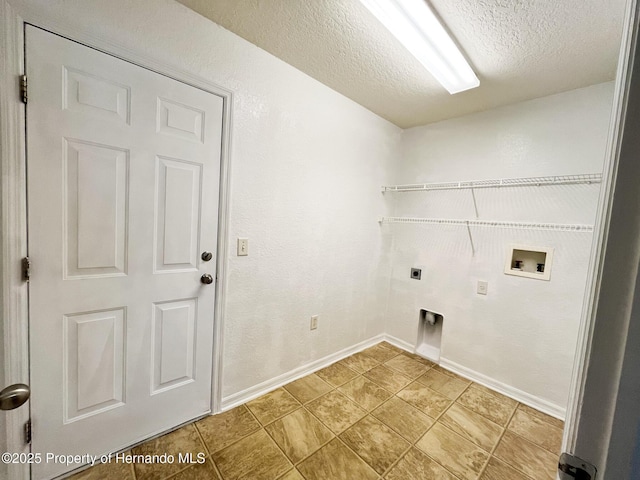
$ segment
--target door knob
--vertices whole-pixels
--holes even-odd
[[[210,261],[212,258],[212,253],[207,251],[204,251],[201,255],[201,259],[206,262]]]
[[[3,389],[0,393],[0,410],[11,410],[19,407],[25,403],[29,398],[30,394],[30,390],[28,386],[24,384],[14,384]]]
[[[201,277],[201,283],[206,284],[212,284],[213,282],[213,277],[209,274],[203,274]]]

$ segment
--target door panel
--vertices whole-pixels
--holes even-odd
[[[195,323],[197,304],[197,298],[184,300],[165,302],[154,306],[153,325],[153,334],[154,344],[152,352],[152,365],[154,382],[152,386],[152,393],[157,393],[190,382],[194,381]]]
[[[205,263],[200,258],[201,250],[216,252],[219,173],[223,102],[221,98],[28,25],[26,62],[29,81],[29,102],[27,106],[29,253],[34,266],[29,287],[32,390],[33,451],[61,454],[102,454],[118,450],[210,411],[215,286],[200,283],[203,273],[214,274],[215,262]],[[33,466],[34,479],[51,478],[75,467],[46,463]]]
[[[182,160],[157,157],[156,209],[157,232],[154,245],[157,251],[156,271],[189,270],[196,270],[198,261],[198,247],[201,192],[201,165],[192,163]]]
[[[63,327],[64,377],[66,381],[64,386],[65,420],[68,423],[88,416],[97,414],[105,410],[123,405],[124,399],[124,352],[125,308],[64,316]]]
[[[126,273],[126,264],[128,212],[127,203],[129,152],[118,148],[64,139],[64,166],[65,172],[63,189],[65,193],[65,255],[66,278],[91,276],[120,275]]]

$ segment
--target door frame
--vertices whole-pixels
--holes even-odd
[[[222,333],[224,329],[229,248],[229,223],[231,184],[231,130],[233,114],[234,95],[232,91],[154,56],[128,48],[109,39],[93,35],[64,21],[54,21],[38,13],[35,9],[23,7],[14,8],[8,0],[0,0],[0,61],[4,66],[0,73],[0,167],[2,174],[0,181],[0,227],[2,234],[0,238],[0,310],[2,317],[0,340],[4,347],[4,376],[7,383],[29,383],[28,304],[28,288],[22,277],[21,259],[27,255],[26,162],[25,105],[19,100],[19,77],[24,74],[24,25],[28,23],[141,67],[223,98],[223,108],[218,221],[214,323],[211,413],[221,412],[223,359]],[[6,413],[7,437],[6,441],[8,452],[29,452],[29,447],[24,444],[23,427],[29,418],[29,409],[23,407]],[[9,465],[9,479],[29,479],[29,468],[25,465]]]
[[[599,203],[597,239],[590,267],[591,271],[583,311],[584,321],[574,371],[567,428],[564,433],[563,450],[582,458],[598,468],[598,478],[630,479],[640,465],[640,413],[637,408],[640,389],[638,385],[640,358],[637,347],[640,337],[640,194],[638,187],[640,144],[637,133],[640,126],[640,1],[628,0],[620,54],[603,182],[606,186]]]
[[[614,192],[616,186],[620,149],[624,127],[624,121],[629,95],[631,68],[633,59],[636,25],[634,25],[635,13],[638,0],[627,0],[618,63],[606,150],[604,159],[602,185],[598,201],[593,239],[592,243],[575,358],[563,437],[563,451],[573,453],[577,440],[577,431],[583,403],[588,366],[590,359],[603,274],[605,255],[611,222],[611,214]]]

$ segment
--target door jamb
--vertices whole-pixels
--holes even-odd
[[[144,68],[216,95],[223,99],[222,140],[221,148],[216,273],[217,277],[214,322],[212,385],[212,413],[221,412],[223,352],[222,334],[224,329],[229,245],[229,221],[231,182],[231,132],[234,92],[215,83],[142,52],[131,49],[105,38],[92,35],[65,22],[54,21],[29,8],[15,8],[6,0],[0,0],[0,24],[4,33],[0,38],[0,59],[6,67],[0,73],[0,165],[2,176],[0,183],[1,206],[0,223],[2,234],[0,241],[2,274],[0,288],[1,311],[3,318],[6,375],[11,381],[28,383],[28,292],[26,283],[22,281],[21,259],[27,255],[26,204],[26,162],[25,109],[19,98],[18,79],[24,72],[24,23],[31,24]],[[29,418],[25,408],[14,410],[19,418],[19,434],[15,422],[7,424],[7,446],[14,452],[23,451],[22,425]],[[9,479],[28,478],[28,469],[20,468]]]
[[[618,170],[619,157],[629,92],[633,50],[635,42],[637,0],[627,0],[618,63],[615,80],[615,86],[606,151],[603,168],[603,178],[595,224],[594,235],[591,252],[575,358],[568,402],[562,448],[563,452],[575,453],[579,433],[578,428],[581,415],[593,339],[607,244],[611,220],[613,197]],[[613,408],[614,404],[602,407]]]
[[[27,255],[26,214],[25,110],[18,93],[18,80],[24,69],[22,19],[5,0],[1,0],[0,7],[0,97],[0,206],[0,263],[1,267],[0,286],[0,299],[3,334],[0,338],[3,343],[4,356],[3,360],[4,378],[8,385],[14,383],[29,383],[28,344],[28,288],[22,278],[21,259]],[[0,432],[5,437],[7,452],[26,453],[30,450],[23,437],[23,428],[30,415],[29,403],[21,408],[0,413],[5,416],[6,432]],[[6,473],[9,479],[28,479],[31,475],[27,464],[8,464]]]

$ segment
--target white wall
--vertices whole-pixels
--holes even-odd
[[[230,247],[224,342],[223,394],[224,398],[383,332],[388,269],[377,218],[386,208],[378,189],[388,178],[399,147],[400,129],[246,41],[171,0],[11,0],[18,10],[29,9],[53,22],[59,17],[94,35],[126,48],[132,48],[234,91],[231,156]],[[235,257],[235,237],[249,237],[249,257]],[[309,326],[311,314],[320,314],[319,328],[311,333]]]
[[[471,227],[476,253],[472,254],[466,227],[392,224],[382,227],[393,239],[391,291],[386,332],[410,344],[416,343],[419,308],[427,308],[445,314],[441,357],[452,365],[505,386],[507,391],[517,394],[556,415],[563,415],[567,401],[592,237],[589,233]],[[405,131],[403,135],[404,153],[394,180],[399,183],[469,180],[590,173],[601,173],[605,150],[614,84],[606,83]],[[599,185],[574,185],[479,190],[475,192],[480,219],[530,222],[594,224]],[[475,215],[471,191],[455,191],[384,194],[398,216],[474,219]],[[554,247],[555,253],[550,282],[503,274],[507,247],[510,243]],[[476,294],[476,280],[488,280],[488,296]],[[409,279],[410,267],[422,267],[422,281]]]

